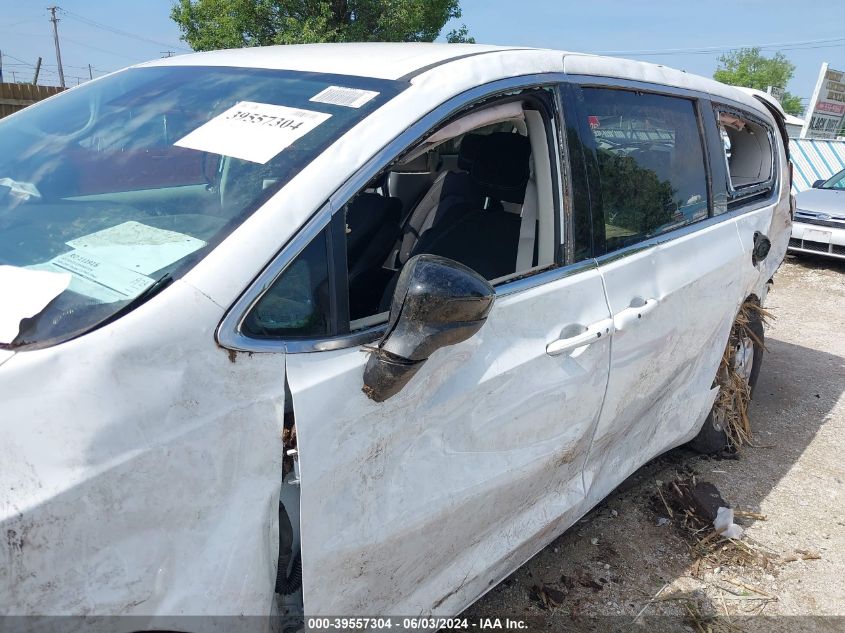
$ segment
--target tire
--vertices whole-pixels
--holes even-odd
[[[729,437],[725,427],[725,414],[722,410],[717,399],[698,434],[689,444],[692,449],[703,454],[716,454],[736,449],[731,446]],[[749,340],[752,347],[751,354],[752,361],[750,371],[747,372],[747,380],[752,398],[762,365],[764,346],[764,330],[761,315],[758,310],[752,309],[749,311],[749,320],[747,328],[753,336],[744,337],[746,348]],[[735,322],[731,329],[728,346],[733,346],[734,350],[733,358],[736,359],[739,351],[737,346],[742,344],[737,334],[740,329]],[[720,384],[724,369],[721,364],[714,384]]]

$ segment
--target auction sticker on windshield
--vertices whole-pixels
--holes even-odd
[[[128,221],[118,225],[68,241],[67,245],[140,274],[149,275],[173,263],[204,246],[206,242],[182,233],[157,228],[134,221]]]
[[[266,163],[294,142],[330,118],[331,114],[277,105],[242,101],[207,122],[176,142],[176,146],[228,156],[261,164]]]

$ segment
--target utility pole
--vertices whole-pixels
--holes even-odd
[[[89,80],[91,80],[93,79],[92,70],[91,64],[89,62],[88,66],[89,74]]]
[[[65,82],[61,57],[57,26],[58,19],[56,17],[56,10],[60,7],[54,6],[47,8],[51,13],[51,21],[53,25],[54,40],[58,69],[60,85],[62,88],[66,87]]]
[[[2,62],[2,52],[0,49],[0,83],[3,83]]]
[[[161,51],[160,54],[161,52],[163,58],[168,58],[173,56],[174,52],[175,51],[166,50],[168,51]]]
[[[12,73],[12,79],[13,79],[12,83],[17,83],[16,78],[16,73],[15,71],[11,71]]]
[[[39,56],[37,62],[35,70],[34,78],[32,83],[33,85],[37,85],[37,83],[39,75],[42,62],[42,58],[43,57]]]

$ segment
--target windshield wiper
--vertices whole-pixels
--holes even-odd
[[[133,310],[147,301],[173,283],[174,279],[169,272],[162,275],[138,295],[132,299],[125,305],[115,312],[107,321],[115,319]]]

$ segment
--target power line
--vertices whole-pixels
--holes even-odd
[[[29,66],[34,67],[34,64],[32,64],[14,56],[4,52],[2,57],[13,59],[20,63],[21,65],[25,65]]]
[[[147,61],[145,60],[139,60],[136,58],[128,56],[118,52],[105,49],[101,48],[64,36],[63,39],[74,43],[81,46],[104,53],[116,56],[118,56],[131,61],[135,63],[140,63],[140,61]]]
[[[16,63],[4,63],[9,66],[25,66],[31,68],[35,68],[35,64],[10,54],[3,52],[3,57],[15,60]],[[87,70],[89,65],[75,65],[63,64],[63,68],[70,68],[82,70]],[[56,64],[41,63],[42,72],[53,72],[48,70],[50,68],[57,68]],[[95,72],[106,73],[114,72],[114,69],[105,69],[90,65]],[[64,39],[69,39],[65,37]]]
[[[126,37],[153,44],[167,48],[171,47],[181,51],[190,52],[190,49],[170,43],[163,42],[139,35],[108,25],[96,21],[62,8],[63,13],[71,18],[89,25]]]
[[[705,54],[725,53],[745,48],[796,50],[845,46],[845,37],[832,38],[776,43],[704,47],[647,50],[607,51],[600,51],[596,54],[606,55],[635,56],[664,55]]]

